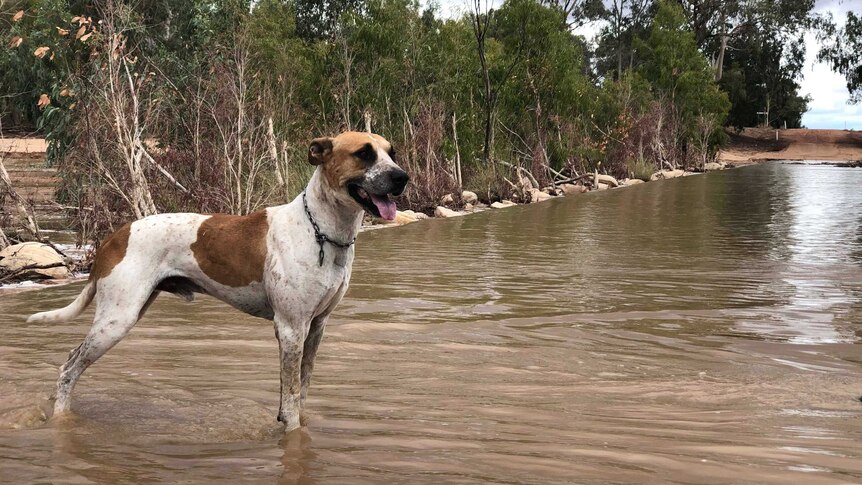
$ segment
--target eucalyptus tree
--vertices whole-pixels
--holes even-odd
[[[851,11],[847,14],[846,24],[838,29],[830,18],[822,24],[823,28],[819,35],[819,39],[823,44],[818,54],[818,58],[829,63],[834,70],[844,76],[850,97],[851,103],[859,103],[862,99],[862,15],[862,11],[858,14]]]

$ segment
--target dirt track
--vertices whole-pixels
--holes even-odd
[[[780,130],[757,128],[747,128],[740,134],[730,133],[730,143],[719,152],[717,157],[719,161],[742,165],[767,160],[823,160],[839,162],[862,161],[862,132],[837,130],[792,129]]]

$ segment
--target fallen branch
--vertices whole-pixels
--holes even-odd
[[[527,170],[522,167],[515,165],[510,164],[507,162],[500,160],[497,161],[507,167],[513,168],[526,175],[531,182],[535,188],[539,188],[540,185],[532,174]]]
[[[66,267],[65,263],[59,262],[41,265],[34,263],[35,264],[26,265],[18,269],[13,271],[6,275],[0,278],[0,283],[3,283],[24,272],[34,269],[49,269],[59,267]]]

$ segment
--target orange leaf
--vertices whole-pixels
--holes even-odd
[[[19,36],[14,36],[11,40],[10,44],[10,48],[15,48],[19,47],[22,43],[23,42],[23,38]]]
[[[46,94],[41,94],[41,95],[37,104],[40,110],[44,110],[45,108],[51,104],[50,97]]]
[[[20,10],[12,17],[12,21],[14,22],[18,22],[19,21],[23,18],[24,14],[24,10]]]
[[[70,22],[73,23],[74,23],[78,22],[81,18],[80,16],[76,16],[72,18]]]
[[[70,32],[69,30],[61,28],[62,27],[56,27],[57,31],[60,36],[67,36]]]
[[[70,92],[68,88],[64,88],[59,92],[59,96],[66,97],[70,95]]]
[[[75,38],[78,39],[84,34],[86,30],[86,26],[82,25],[78,30],[76,33],[76,34]]]
[[[86,42],[92,35],[93,33],[92,31],[80,37],[80,41],[82,42]]]
[[[37,48],[34,52],[34,55],[37,57],[42,58],[50,51],[50,47],[46,47],[45,46]]]

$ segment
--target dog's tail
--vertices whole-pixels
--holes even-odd
[[[81,314],[91,302],[96,292],[96,286],[95,281],[89,281],[76,299],[66,307],[56,310],[37,313],[32,315],[27,319],[27,323],[54,323],[66,321],[74,318]]]

